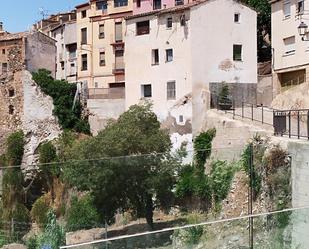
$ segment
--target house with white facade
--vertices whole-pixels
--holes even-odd
[[[291,88],[292,87],[308,81],[309,63],[309,38],[308,27],[309,23],[308,18],[309,4],[309,0],[270,0],[272,12],[272,39],[273,61],[273,76],[274,94],[277,94]]]
[[[77,59],[77,37],[76,22],[74,19],[73,21],[62,23],[50,30],[50,34],[56,41],[57,52],[56,59],[56,79],[61,80],[66,80],[69,82],[77,82],[77,66],[78,68]]]
[[[228,85],[234,97],[243,100],[249,99],[253,102],[256,94],[257,76],[257,57],[256,12],[250,8],[234,0],[209,0],[194,2],[184,5],[137,14],[126,18],[125,54],[126,72],[126,108],[145,100],[152,101],[153,109],[164,127],[169,129],[174,145],[179,145],[183,142],[191,143],[193,134],[197,133],[201,130],[205,112],[210,106],[210,96],[217,94],[218,89],[224,85]]]

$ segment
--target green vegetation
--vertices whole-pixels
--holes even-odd
[[[172,196],[172,191],[175,181],[174,171],[179,164],[177,158],[171,158],[170,153],[171,143],[168,132],[160,129],[160,123],[157,119],[156,115],[152,112],[150,103],[140,106],[136,105],[131,107],[128,111],[122,114],[117,121],[109,123],[105,129],[99,133],[97,137],[89,138],[75,144],[68,154],[73,159],[77,159],[108,158],[95,161],[85,161],[81,163],[70,163],[63,168],[64,176],[65,181],[82,191],[89,191],[94,198],[94,202],[101,217],[101,221],[112,222],[115,212],[120,209],[123,211],[130,210],[138,217],[145,217],[150,227],[153,227],[153,213],[154,207],[169,206],[166,196]],[[154,195],[156,198],[154,202]]]
[[[44,230],[40,235],[30,238],[27,242],[28,249],[39,249],[44,248],[57,249],[61,246],[65,244],[65,233],[63,228],[57,223],[56,216],[53,211],[49,211],[49,212],[47,216],[48,221],[46,226]]]
[[[55,116],[57,116],[59,123],[63,129],[67,129],[72,130],[83,133],[90,134],[90,127],[86,119],[82,119],[82,108],[79,102],[75,106],[73,110],[73,104],[75,95],[77,88],[75,84],[69,84],[68,82],[61,80],[54,80],[50,74],[49,70],[41,69],[32,74],[34,80],[40,87],[44,93],[52,97],[53,101],[55,107],[53,111]]]
[[[79,199],[76,196],[72,198],[71,202],[71,206],[67,211],[67,219],[66,217],[67,223],[66,231],[74,231],[84,229],[88,229],[94,227],[98,225],[99,219],[99,215],[94,205],[93,198],[89,195],[87,195]]]
[[[35,201],[35,202],[32,207],[31,211],[31,215],[32,221],[36,222],[40,227],[40,228],[44,228],[47,224],[48,220],[48,216],[47,218],[48,213],[51,208],[51,198],[49,194],[45,194]]]

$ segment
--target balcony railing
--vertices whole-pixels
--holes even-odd
[[[125,97],[125,88],[123,87],[119,87],[115,88],[89,88],[88,91],[88,99],[124,99]]]
[[[123,74],[125,71],[125,63],[123,62],[117,62],[113,64],[113,74]]]

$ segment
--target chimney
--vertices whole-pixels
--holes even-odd
[[[3,27],[3,22],[0,22],[0,33],[3,32],[4,32]]]

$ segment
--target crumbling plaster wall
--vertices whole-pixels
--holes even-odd
[[[25,134],[26,140],[25,151],[23,161],[23,165],[25,169],[32,168],[28,166],[31,166],[37,162],[37,157],[36,153],[39,145],[43,142],[52,140],[58,137],[61,133],[61,129],[55,116],[53,116],[53,109],[54,107],[52,98],[44,94],[36,83],[32,79],[31,73],[27,71],[23,71],[22,78],[24,92],[24,96],[22,124],[22,128]]]

